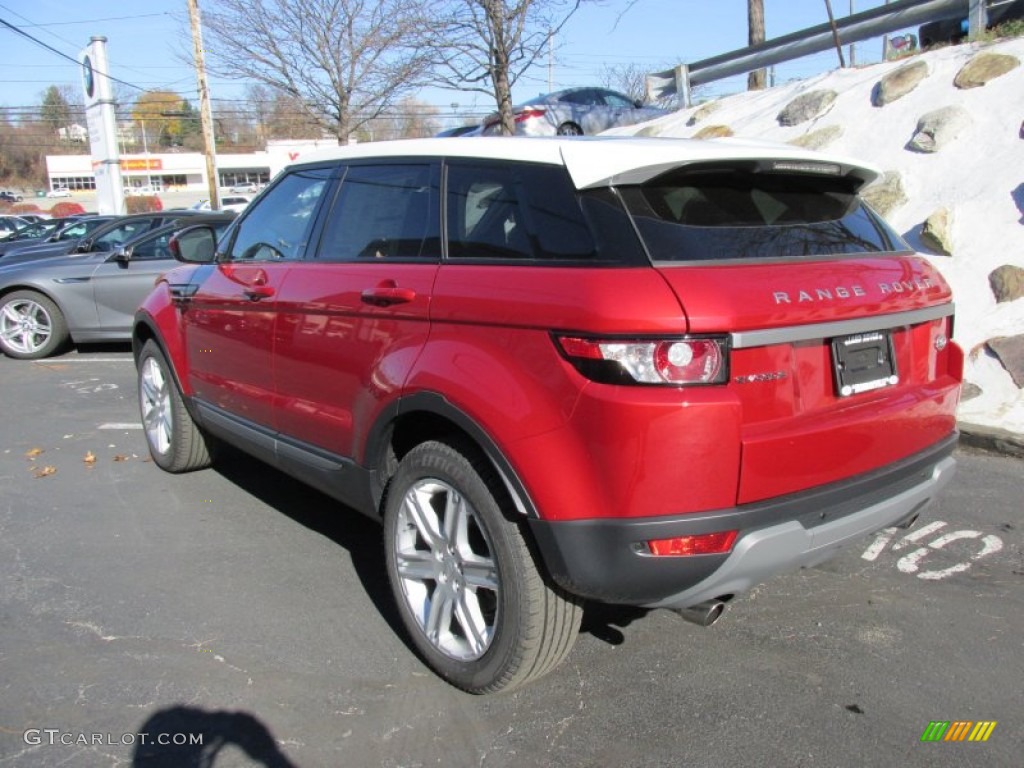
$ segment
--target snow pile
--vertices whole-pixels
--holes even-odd
[[[711,108],[693,107],[642,125],[608,132],[689,138],[705,130],[705,135],[730,135],[787,143],[827,128],[820,136],[833,136],[822,151],[851,156],[885,171],[899,172],[908,201],[885,216],[913,247],[932,261],[953,287],[957,310],[955,337],[968,354],[966,379],[982,391],[961,403],[960,420],[1024,434],[1024,394],[1001,363],[984,345],[993,338],[1024,336],[1024,298],[998,303],[989,284],[989,274],[1002,265],[1024,266],[1024,65],[967,91],[954,87],[954,79],[963,66],[982,51],[1013,55],[1024,64],[1024,38],[988,44],[967,44],[924,53],[911,59],[831,72],[768,90],[724,96]],[[936,153],[925,153],[907,148],[923,116],[947,107],[960,107],[970,118]],[[873,96],[882,77],[921,59],[927,63],[928,75],[909,93],[881,107],[873,106]],[[838,94],[816,117],[792,126],[780,126],[779,113],[800,95],[823,90]],[[924,220],[943,207],[951,213],[951,256],[930,255],[920,236]]]

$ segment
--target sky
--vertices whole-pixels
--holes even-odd
[[[744,47],[747,39],[746,0],[589,0],[570,20],[556,42],[553,58],[547,57],[518,83],[512,94],[515,102],[565,87],[603,84],[602,73],[606,67],[636,64],[648,71],[664,70],[682,62],[691,62]],[[0,0],[0,20],[17,27],[74,60],[93,34],[106,36],[112,76],[143,89],[171,89],[197,103],[194,69],[179,60],[182,51],[189,51],[187,0],[91,0],[87,4],[65,0]],[[12,118],[23,108],[38,106],[45,89],[52,84],[81,86],[77,65],[0,24],[0,104]],[[827,21],[825,0],[764,0],[768,39]],[[488,113],[493,105],[484,94],[428,89],[417,97],[454,117],[461,112]],[[779,83],[836,68],[838,62],[834,51],[778,66],[776,76]],[[211,75],[210,84],[215,113],[219,101],[224,109],[243,95],[244,83]],[[883,5],[883,0],[831,0],[837,17]],[[882,44],[873,40],[856,46],[858,62],[879,61]],[[743,89],[736,79],[708,86],[707,96]],[[216,0],[200,0],[200,9],[213,8]]]

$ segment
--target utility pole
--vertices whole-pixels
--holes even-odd
[[[197,0],[187,0],[188,4],[194,52],[194,57],[200,101],[200,115],[204,146],[211,210],[220,210],[219,181],[216,165],[216,150],[213,118],[205,67],[205,58],[202,42],[200,16]]]
[[[748,45],[753,46],[764,42],[766,34],[764,12],[764,0],[748,0]],[[747,90],[760,90],[766,88],[767,70],[763,68],[748,73]]]
[[[549,93],[553,91],[553,38],[554,36],[550,27],[549,26],[548,49],[548,91]]]
[[[843,52],[838,30],[835,20],[830,0],[825,0],[825,4],[832,32],[834,42],[837,52],[840,64],[840,68],[846,68]]]
[[[848,48],[850,64],[851,67],[856,67],[856,51],[854,43],[850,43]],[[853,16],[855,12],[854,0],[850,0],[849,5],[849,15]]]

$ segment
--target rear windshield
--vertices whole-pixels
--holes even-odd
[[[796,173],[765,173],[743,168],[677,169],[640,186],[620,188],[620,193],[654,261],[753,260],[807,258],[910,250],[897,234],[856,196],[857,181],[848,178]]]

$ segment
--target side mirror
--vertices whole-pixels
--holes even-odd
[[[182,262],[204,264],[213,262],[216,254],[217,238],[216,232],[212,227],[205,225],[196,225],[182,230],[175,234],[170,240],[168,245],[174,258]]]
[[[133,249],[132,247],[119,247],[113,253],[109,260],[114,261],[122,265],[126,265],[131,261]]]
[[[86,239],[82,240],[74,250],[74,252],[79,253],[85,253],[89,252],[93,250],[93,243],[92,239]]]
[[[641,99],[637,99],[633,101],[635,109],[636,108],[642,108],[644,107],[644,103]]]

